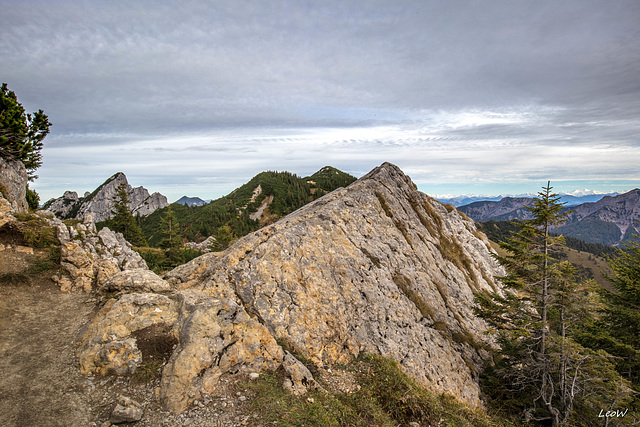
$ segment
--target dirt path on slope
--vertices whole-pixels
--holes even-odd
[[[14,280],[0,282],[0,426],[89,426],[95,418],[92,409],[94,403],[89,400],[90,383],[78,371],[74,364],[74,348],[77,335],[94,306],[87,295],[61,293],[53,283],[36,276],[16,276]],[[6,250],[0,253],[0,273],[19,273],[27,263],[28,255]]]
[[[47,256],[46,252],[35,250],[35,254],[26,254],[10,248],[0,248],[0,427],[43,427],[58,426],[71,427],[110,426],[109,418],[119,396],[130,397],[144,406],[144,418],[137,423],[128,425],[176,427],[187,425],[194,427],[254,425],[255,417],[248,408],[248,395],[239,385],[236,379],[223,377],[215,394],[205,404],[201,402],[182,414],[170,414],[163,409],[155,398],[155,391],[159,385],[159,376],[142,383],[133,376],[86,377],[80,374],[75,356],[76,343],[82,330],[96,308],[96,298],[83,293],[63,293],[50,279],[52,271],[35,274],[29,273],[29,268]]]

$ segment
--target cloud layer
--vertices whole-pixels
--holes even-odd
[[[129,2],[0,0],[4,18],[0,33],[0,72],[28,110],[43,108],[55,125],[46,141],[45,162],[35,186],[45,199],[61,194],[65,189],[90,190],[116,171],[124,170],[134,185],[142,185],[176,199],[185,193],[208,198],[221,196],[263,169],[289,170],[304,175],[330,164],[359,176],[385,160],[398,164],[427,192],[507,191],[506,182],[537,187],[546,180],[615,187],[640,186],[640,95],[640,26],[636,25],[640,10],[638,1],[491,2],[381,1],[264,2],[260,1],[213,2],[193,1]]]

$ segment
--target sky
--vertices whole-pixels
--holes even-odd
[[[376,0],[266,1],[0,0],[0,80],[13,90],[27,111],[44,110],[53,125],[43,148],[44,163],[32,185],[45,201],[66,191],[89,192],[119,170],[126,174],[130,184],[162,193],[172,202],[184,195],[212,199],[223,196],[264,170],[286,170],[307,177],[327,164],[359,177],[387,160],[397,165],[426,193],[436,195],[536,193],[550,179],[555,191],[591,190],[624,192],[640,186],[640,2],[636,0],[599,1],[581,0],[494,1]]]

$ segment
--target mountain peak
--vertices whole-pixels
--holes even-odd
[[[149,194],[148,190],[143,187],[134,188],[128,183],[126,175],[122,172],[117,172],[106,180],[92,192],[84,197],[78,198],[76,193],[67,191],[62,197],[48,201],[43,207],[63,219],[73,218],[82,220],[86,214],[91,214],[96,222],[103,221],[111,217],[117,196],[117,189],[121,184],[125,185],[128,197],[130,201],[129,207],[135,215],[146,216],[158,209],[168,206],[167,198],[159,193]],[[70,197],[75,193],[77,197]]]
[[[198,197],[191,197],[184,195],[186,196],[183,196],[178,200],[173,203],[181,204],[187,206],[202,206],[206,204],[207,202]]]
[[[385,162],[374,169],[361,178],[361,180],[373,180],[385,183],[396,182],[405,184],[409,186],[411,190],[417,190],[417,186],[413,182],[410,177],[405,174],[399,167],[389,162]]]

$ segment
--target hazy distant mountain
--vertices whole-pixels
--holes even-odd
[[[480,201],[497,201],[501,200],[504,196],[486,196],[460,195],[462,196],[450,197],[451,198],[436,197],[434,198],[444,204],[449,204],[457,207],[471,204],[472,203]]]
[[[533,198],[535,194],[522,194],[518,195],[503,196],[463,195],[451,197],[435,197],[439,202],[446,204],[450,204],[456,207],[468,205],[472,203],[483,201],[499,201],[505,198]],[[596,193],[589,190],[579,190],[569,193],[560,193],[561,198],[561,202],[566,202],[566,206],[573,206],[589,202],[595,202],[606,196],[615,196],[619,194],[615,192],[609,193]]]
[[[620,195],[602,197],[597,201],[571,206],[567,203],[566,210],[571,210],[568,221],[561,227],[559,231],[569,236],[578,238],[585,241],[610,245],[616,245],[622,242],[631,240],[634,234],[639,234],[640,224],[640,189],[636,189]],[[495,221],[506,221],[516,219],[531,219],[531,213],[525,208],[532,205],[534,198],[512,198],[508,197],[497,201],[481,201],[458,207],[459,210],[478,222]]]
[[[466,205],[458,207],[458,210],[464,213],[471,218],[478,222],[495,221],[509,221],[515,219],[531,219],[531,212],[525,207],[533,205],[533,197],[521,197],[517,198],[511,197],[505,197],[498,201],[479,201]]]
[[[616,192],[604,194],[590,194],[580,195],[564,194],[560,194],[561,198],[561,202],[566,202],[566,206],[576,206],[585,203],[593,203],[598,201],[605,197],[614,197],[620,194]]]
[[[202,206],[206,204],[208,202],[198,197],[193,197],[183,196],[178,200],[173,203],[181,204],[187,206]]]

